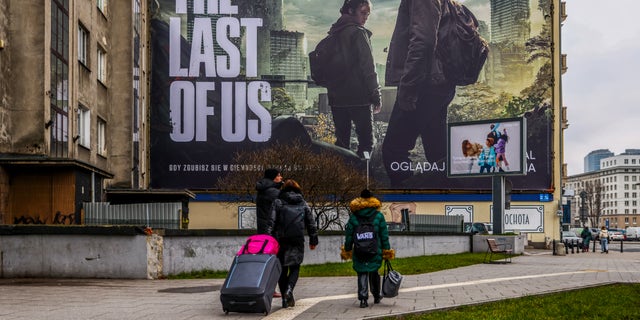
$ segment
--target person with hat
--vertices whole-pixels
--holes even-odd
[[[273,201],[278,197],[282,183],[282,176],[280,170],[275,168],[270,168],[265,170],[263,178],[256,182],[256,188],[257,192],[256,201],[256,212],[257,234],[268,234],[270,229],[272,231],[274,221],[271,220],[270,212]]]
[[[380,276],[378,272],[382,264],[383,259],[388,260],[395,258],[395,252],[390,246],[388,228],[384,215],[380,212],[381,202],[376,198],[372,194],[367,188],[361,192],[360,197],[356,198],[350,202],[350,206],[351,214],[345,228],[345,242],[341,249],[341,259],[346,260],[353,259],[352,267],[357,273],[357,295],[360,302],[360,308],[364,308],[368,307],[368,297],[370,289],[373,296],[375,305],[380,303],[382,298],[381,291],[381,283]],[[359,242],[367,239],[371,239],[376,242],[372,245],[363,245],[361,247],[372,248],[372,254],[359,254],[360,248]],[[365,230],[364,225],[370,225],[369,231],[360,231]]]
[[[271,207],[275,199],[277,199],[282,185],[283,185],[281,171],[276,168],[265,169],[263,178],[256,182],[256,188],[257,192],[256,201],[256,212],[257,234],[270,234],[275,222],[273,220],[271,216]],[[273,296],[276,297],[281,297],[281,293],[276,290]]]

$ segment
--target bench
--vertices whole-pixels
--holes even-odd
[[[488,247],[484,259],[484,263],[500,263],[502,264],[507,263],[511,263],[511,258],[513,255],[513,249],[507,244],[498,244],[495,239],[489,238],[488,237],[487,242]],[[493,255],[495,254],[501,258],[493,261]]]

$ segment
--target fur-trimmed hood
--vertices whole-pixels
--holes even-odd
[[[360,197],[356,198],[350,202],[350,207],[351,211],[355,213],[356,212],[360,210],[368,208],[372,208],[377,210],[381,207],[381,203],[378,199],[374,197],[364,198]]]

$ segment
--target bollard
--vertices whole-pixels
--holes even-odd
[[[575,241],[573,238],[571,241],[571,252],[572,254],[576,253],[574,252],[575,248],[575,244],[574,246]]]
[[[624,241],[622,238],[620,241],[620,252],[623,253],[623,245]]]
[[[553,247],[553,254],[555,255],[562,256],[566,255],[567,249],[564,242],[561,240],[552,239]]]
[[[556,241],[555,238],[552,242],[552,253],[553,255],[557,255],[556,248]]]
[[[593,243],[593,251],[591,252],[595,253],[596,251],[596,242],[597,242],[594,238]]]

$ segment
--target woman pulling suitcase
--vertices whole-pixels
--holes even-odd
[[[300,185],[292,179],[287,179],[284,183],[278,197],[274,202],[271,209],[271,216],[275,220],[273,234],[281,245],[277,255],[282,267],[282,271],[278,283],[280,291],[282,294],[282,308],[294,307],[295,303],[293,292],[299,276],[300,265],[302,264],[304,256],[304,247],[305,243],[304,234],[305,228],[309,236],[309,249],[314,250],[318,243],[318,234],[314,219],[310,208],[304,199]]]

